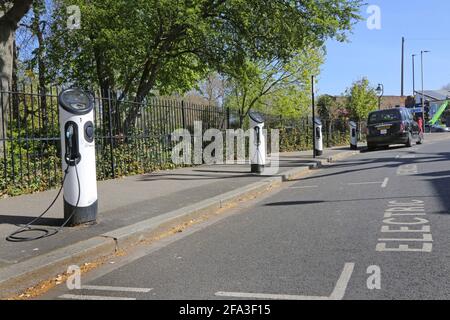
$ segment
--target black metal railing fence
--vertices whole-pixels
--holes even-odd
[[[168,169],[176,167],[170,157],[175,144],[172,140],[172,133],[177,129],[184,128],[194,133],[194,121],[202,121],[202,130],[215,129],[223,130],[239,128],[240,117],[238,112],[213,105],[194,103],[178,98],[153,97],[139,103],[118,98],[111,93],[104,95],[92,93],[95,102],[94,117],[96,132],[97,179],[101,180],[150,172],[160,169]],[[59,186],[62,178],[61,165],[61,152],[58,95],[62,89],[55,87],[42,89],[29,85],[22,85],[14,90],[0,88],[0,195],[15,195],[45,190]],[[280,129],[280,151],[293,151],[308,150],[312,148],[312,124],[309,118],[297,119],[266,115],[266,129]],[[323,130],[325,147],[348,143],[349,128],[346,121],[337,120],[330,122],[325,121]],[[130,114],[135,115],[130,122]]]

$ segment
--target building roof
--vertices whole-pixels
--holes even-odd
[[[425,89],[424,94],[426,100],[435,101],[441,101],[450,100],[450,91],[448,90],[426,90]],[[422,93],[421,91],[416,91],[416,95],[420,97],[421,97]]]

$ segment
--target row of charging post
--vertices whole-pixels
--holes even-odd
[[[64,182],[64,217],[70,220],[68,225],[73,226],[96,221],[98,208],[95,153],[94,108],[94,103],[92,97],[82,89],[73,88],[62,91],[59,97],[61,133],[62,167],[66,176]],[[265,118],[259,113],[249,112],[250,126],[253,132],[250,138],[250,154],[251,172],[255,174],[261,174],[266,164],[266,139],[264,133]],[[322,122],[316,117],[314,123],[315,136],[314,147],[314,153],[317,157],[323,154],[323,145]],[[350,122],[351,149],[357,149],[358,132],[356,123]]]
[[[254,132],[253,137],[250,142],[251,168],[251,173],[262,173],[263,170],[266,163],[266,148],[265,137],[263,133],[264,125],[264,118],[259,113],[251,112],[249,113],[250,121],[250,125]],[[319,118],[315,118],[314,121],[315,138],[314,145],[314,155],[319,156],[323,155],[324,144],[323,143],[323,124]],[[350,133],[350,148],[353,150],[357,150],[358,146],[358,131],[357,124],[353,121],[349,121]]]
[[[322,131],[323,125],[320,119],[316,118],[315,117],[314,124],[315,135],[314,148],[314,154],[317,156],[321,156],[323,153],[323,136]],[[351,150],[357,150],[358,148],[358,129],[357,125],[354,121],[350,121],[349,123],[350,133],[350,146]]]

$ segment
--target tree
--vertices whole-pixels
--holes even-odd
[[[328,37],[342,40],[358,18],[357,12],[362,4],[361,0],[306,1],[224,0],[62,0],[54,16],[53,38],[49,47],[54,75],[63,80],[91,86],[97,84],[104,93],[111,90],[119,92],[121,97],[129,96],[136,102],[143,102],[155,89],[164,94],[188,91],[211,70],[228,75],[238,74],[246,61],[288,61],[299,49],[313,44],[320,47]],[[79,5],[82,15],[81,29],[68,32],[65,26],[67,19],[65,5]],[[138,103],[127,109],[126,124],[132,124],[138,112]]]
[[[0,80],[3,87],[6,88],[11,83],[12,77],[14,51],[15,33],[19,22],[22,18],[29,10],[33,0],[24,0],[6,1],[0,1]]]
[[[211,72],[213,73],[208,74],[206,78],[200,84],[198,90],[201,95],[205,98],[209,105],[222,105],[227,85],[227,81],[225,77],[221,75],[216,72]]]
[[[0,88],[6,89],[11,86],[13,74],[15,57],[15,31],[17,28],[19,22],[26,14],[29,10],[33,0],[21,0],[9,1],[1,0],[0,3]],[[4,118],[4,113],[0,112],[0,137],[7,133],[3,131],[5,127],[3,124],[5,120]],[[3,103],[0,107],[6,111],[7,99],[3,98]],[[1,145],[0,148],[4,148]]]
[[[317,101],[318,113],[321,119],[326,120],[334,120],[338,118],[342,113],[342,107],[338,102],[336,97],[328,95],[321,95]]]
[[[346,92],[347,107],[350,113],[350,115],[354,120],[359,122],[367,118],[369,113],[373,111],[377,110],[377,96],[375,88],[371,87],[368,78],[363,78],[353,83],[353,85]]]
[[[295,54],[290,61],[286,62],[281,60],[274,59],[270,60],[263,60],[255,62],[251,61],[247,61],[241,68],[239,74],[236,73],[229,81],[232,87],[231,93],[227,101],[228,105],[235,109],[239,110],[241,118],[241,127],[244,119],[252,109],[262,110],[273,114],[290,116],[301,113],[301,108],[309,108],[311,84],[311,76],[319,74],[319,69],[323,61],[324,55],[323,49],[305,49]]]
[[[339,103],[337,97],[328,95],[323,95],[319,97],[317,103],[318,113],[320,117],[325,123],[327,125],[328,135],[331,136],[332,134],[333,122],[346,114],[346,111],[343,105]]]

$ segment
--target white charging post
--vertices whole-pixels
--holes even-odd
[[[260,174],[263,172],[266,162],[266,143],[264,133],[263,131],[264,129],[265,120],[262,115],[256,112],[249,112],[250,122],[250,127],[252,131],[250,138],[250,154],[249,152],[251,163],[251,172],[254,173]]]
[[[358,138],[357,125],[354,121],[350,121],[349,123],[350,131],[350,144],[351,150],[357,150],[358,146]]]
[[[72,88],[63,91],[59,96],[59,115],[61,130],[61,140],[62,168],[66,175],[64,182],[64,216],[65,220],[69,219],[68,226],[74,226],[83,224],[96,222],[98,207],[96,172],[94,120],[94,102],[90,94],[78,88]]]
[[[317,118],[314,118],[315,142],[314,140],[314,151],[316,156],[321,156],[323,153],[323,141],[322,128],[323,126],[321,120]]]

